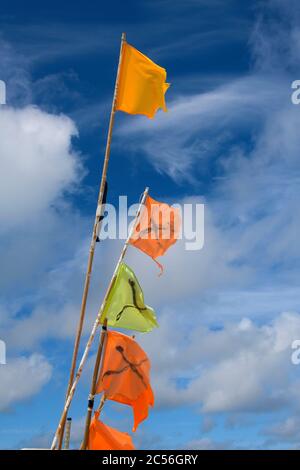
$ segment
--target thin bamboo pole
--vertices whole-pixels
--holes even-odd
[[[97,411],[99,413],[99,417],[105,404],[106,398],[104,392],[101,398],[100,402],[98,406]],[[80,450],[82,450],[84,449],[84,440],[81,445]],[[88,445],[89,434],[87,437],[87,442],[86,447]],[[85,446],[85,450],[86,448]]]
[[[149,188],[146,188],[144,192],[137,211],[136,216],[121,253],[108,287],[101,306],[91,332],[90,336],[88,340],[77,371],[75,378],[68,394],[62,414],[51,445],[51,450],[54,450],[57,444],[59,436],[62,430],[62,426],[66,419],[68,410],[75,392],[75,390],[81,376],[84,365],[87,359],[88,354],[95,336],[101,317],[103,311],[110,291],[112,287],[116,277],[119,267],[123,260],[125,255],[131,238],[133,234],[134,230],[138,223],[142,207],[145,201],[149,191]]]
[[[70,442],[71,426],[72,422],[72,418],[68,417],[66,423],[65,437],[64,442],[64,449],[67,450],[69,449]]]
[[[99,373],[100,366],[104,344],[106,336],[107,326],[107,320],[103,325],[98,349],[94,368],[93,375],[88,402],[87,414],[86,419],[84,435],[83,442],[81,446],[81,450],[86,450],[88,445],[90,424],[91,422],[92,414],[94,406],[94,400],[96,392],[98,375]]]
[[[66,396],[68,396],[73,382],[76,366],[80,342],[84,321],[87,301],[89,289],[92,270],[95,249],[98,233],[99,235],[102,223],[102,204],[106,181],[111,146],[112,134],[116,109],[116,104],[119,81],[120,71],[124,44],[126,41],[126,34],[123,32],[121,39],[120,53],[113,98],[109,124],[106,147],[103,167],[99,191],[98,200],[90,247],[86,274],[80,312],[71,364],[70,373]],[[64,419],[61,430],[58,443],[58,449],[61,449],[62,445],[65,423]]]

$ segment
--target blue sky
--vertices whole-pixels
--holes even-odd
[[[168,113],[160,112],[154,120],[117,113],[109,172],[109,202],[116,204],[120,195],[127,195],[129,203],[137,202],[145,186],[149,185],[152,197],[169,201],[205,202],[205,246],[200,252],[187,252],[180,241],[164,258],[165,274],[158,279],[156,266],[145,256],[131,248],[126,261],[134,269],[144,289],[146,301],[156,309],[161,328],[151,334],[137,337],[152,361],[152,381],[156,399],[155,408],[133,437],[138,448],[298,448],[300,436],[299,396],[300,368],[291,364],[291,342],[300,338],[299,289],[299,222],[298,217],[300,108],[291,103],[291,82],[300,78],[300,8],[296,1],[171,0],[112,2],[26,2],[3,1],[0,17],[0,79],[7,83],[7,105],[0,108],[0,240],[0,338],[7,343],[7,366],[0,365],[0,447],[49,446],[62,407],[80,302],[87,254],[95,208],[122,30],[126,32],[128,41],[167,69],[171,87],[167,93]],[[94,319],[120,250],[120,241],[110,241],[98,246],[85,328],[85,338]],[[72,407],[74,447],[80,441],[94,354],[93,350]],[[132,426],[131,410],[109,403],[102,414],[106,422],[128,432]]]

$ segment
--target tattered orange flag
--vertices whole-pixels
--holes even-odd
[[[162,265],[155,259],[158,257],[164,255],[168,248],[176,242],[179,237],[181,224],[181,218],[179,209],[157,201],[148,196],[141,214],[140,220],[135,229],[132,237],[129,243],[149,255],[157,263],[160,268],[162,273],[163,269]]]
[[[106,425],[98,419],[99,417],[99,412],[95,412],[95,414],[91,422],[89,432],[88,450],[135,450],[132,440],[129,434],[121,432],[113,428]]]
[[[107,331],[104,357],[97,385],[96,393],[104,392],[106,398],[120,403],[132,406],[134,415],[134,422],[133,431],[135,431],[140,422],[147,418],[148,414],[148,407],[154,405],[154,397],[150,382],[149,374],[150,370],[150,362],[146,354],[143,350],[133,338],[115,331]]]
[[[130,114],[141,114],[145,115],[149,118],[153,118],[158,109],[161,108],[167,112],[165,101],[165,94],[170,85],[166,81],[167,71],[155,63],[150,59],[125,41],[123,49],[116,105],[116,110],[123,111]]]

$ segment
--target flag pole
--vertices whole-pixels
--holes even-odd
[[[93,409],[91,409],[91,413],[88,407],[88,411],[86,421],[84,434],[84,438],[81,445],[80,450],[86,450],[87,446],[88,446],[90,425],[92,414]],[[106,399],[104,392],[103,394],[98,407],[96,411],[100,414],[104,406]],[[97,357],[94,370],[94,375],[97,368],[97,371],[96,378],[98,378],[98,376],[100,368],[100,360],[98,365],[96,365],[97,361]],[[100,345],[99,346],[98,351],[100,350]],[[94,380],[94,376],[93,374],[93,382]],[[94,389],[96,393],[96,387]],[[100,338],[100,343],[101,345],[101,340]],[[102,349],[101,349],[101,355],[102,353]],[[96,381],[96,385],[97,385],[97,379]],[[93,397],[93,401],[94,403],[94,399]],[[104,348],[104,346],[101,347]]]
[[[94,401],[97,387],[97,383],[101,361],[103,353],[104,346],[107,330],[107,321],[105,318],[103,325],[96,357],[92,380],[89,397],[88,398],[88,405],[86,419],[84,435],[83,441],[80,450],[86,450],[88,445],[90,425],[94,406]],[[139,217],[141,207],[144,203],[148,193],[148,188],[146,188],[141,200],[139,210],[127,240],[129,241],[137,224],[137,217]],[[116,274],[120,265],[121,261],[117,264]],[[124,247],[125,249],[124,256],[127,249],[128,243]]]
[[[107,326],[107,320],[105,320],[102,328],[99,345],[97,353],[96,358],[90,392],[88,399],[88,405],[85,425],[84,436],[82,444],[79,450],[86,450],[87,446],[88,446],[89,434],[90,425],[94,406],[94,402],[96,391],[97,386],[97,382],[100,366],[103,349],[106,336]]]
[[[103,167],[99,191],[98,200],[90,247],[86,273],[79,318],[75,340],[71,364],[69,379],[66,396],[68,396],[74,379],[79,347],[81,338],[85,315],[87,300],[90,284],[95,248],[98,236],[101,230],[103,206],[102,208],[103,197],[105,190],[107,173],[111,146],[112,134],[116,109],[116,104],[119,81],[120,71],[124,45],[126,41],[126,34],[122,32],[119,60],[117,72],[114,92],[111,111],[106,146]],[[64,421],[59,438],[58,449],[62,448],[65,423],[65,419]]]
[[[69,449],[70,441],[71,428],[72,422],[72,418],[70,417],[68,417],[66,423],[65,439],[64,442],[64,449],[67,450]]]
[[[129,242],[132,237],[135,227],[137,226],[141,211],[142,208],[148,194],[149,188],[147,187],[144,192],[139,205],[135,218],[121,253],[113,274],[106,292],[101,306],[91,332],[90,336],[88,340],[83,354],[74,380],[71,386],[67,397],[65,403],[63,411],[51,445],[51,450],[55,450],[59,437],[62,433],[62,427],[65,422],[69,408],[75,392],[78,383],[81,376],[84,365],[87,359],[88,354],[97,331],[98,326],[100,322],[101,316],[106,304],[107,299],[116,277],[119,268],[125,256],[129,243]]]

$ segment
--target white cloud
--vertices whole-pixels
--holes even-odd
[[[299,449],[299,445],[300,433],[299,428],[300,422],[298,414],[293,416],[287,416],[286,418],[279,420],[278,419],[271,425],[265,427],[260,433],[266,437],[263,446],[264,448],[291,449]]]
[[[0,160],[1,164],[0,187],[0,243],[1,270],[0,277],[2,290],[1,307],[1,336],[4,335],[10,349],[26,349],[30,351],[34,344],[46,338],[48,325],[55,325],[54,314],[60,307],[57,292],[53,292],[54,281],[49,287],[48,280],[51,275],[60,266],[64,264],[67,278],[70,270],[69,261],[83,241],[86,221],[66,197],[78,190],[79,184],[85,172],[82,162],[82,156],[74,149],[73,140],[78,134],[75,124],[68,116],[51,114],[31,105],[20,106],[28,101],[30,94],[30,77],[27,72],[25,58],[23,62],[6,43],[0,42],[6,66],[5,75],[10,93],[8,102],[13,102],[20,107],[6,106],[0,108]],[[73,298],[64,309],[65,329],[71,320]],[[59,330],[59,320],[55,327]],[[75,271],[80,276],[81,270]]]
[[[51,338],[60,340],[73,339],[77,325],[79,314],[83,283],[86,265],[86,255],[88,247],[88,241],[84,242],[76,236],[77,243],[79,247],[77,252],[74,240],[68,251],[70,255],[66,261],[57,259],[54,267],[47,272],[42,271],[36,289],[33,293],[21,298],[17,301],[9,301],[7,307],[3,307],[3,314],[0,320],[2,331],[2,336],[11,349],[29,351],[36,346],[40,345],[43,341]],[[100,304],[101,295],[106,285],[102,279],[103,272],[99,273],[101,267],[97,268],[97,260],[100,255],[99,251],[95,257],[95,265],[84,330],[87,334],[91,325],[94,320]],[[63,224],[62,228],[71,239],[74,225],[67,227]],[[28,304],[31,306],[30,311],[22,315],[22,308]],[[41,246],[48,250],[48,241]],[[12,271],[11,278],[12,283],[16,275]],[[95,284],[99,285],[101,290],[94,288]],[[41,267],[45,271],[45,263]],[[34,283],[36,276],[30,281]],[[34,269],[34,263],[29,269]],[[102,282],[100,285],[99,276]]]
[[[188,311],[183,312],[187,319],[185,324],[183,314],[174,311],[163,316],[160,329],[152,334],[154,338],[144,337],[140,338],[153,362],[153,379],[157,406],[176,406],[184,404],[195,404],[205,413],[226,412],[252,412],[271,411],[282,408],[293,400],[298,374],[297,368],[291,365],[291,344],[294,339],[300,337],[300,315],[293,313],[284,313],[276,317],[271,323],[258,326],[247,319],[236,322],[225,322],[224,328],[216,330],[198,326],[194,315],[190,320]],[[187,382],[184,387],[180,387],[177,382],[179,378]]]
[[[191,441],[186,444],[185,449],[198,450],[223,450],[230,449],[233,447],[232,443],[226,441],[222,442],[214,441],[213,439],[207,438],[201,438],[199,439],[195,439]]]
[[[33,354],[28,357],[20,357],[12,359],[8,358],[6,366],[0,366],[0,381],[1,385],[0,390],[0,411],[3,411],[13,406],[18,403],[28,399],[40,392],[42,388],[50,379],[52,375],[52,367],[45,358],[45,357],[39,354]]]
[[[78,134],[74,122],[65,116],[49,114],[36,107],[29,106],[22,108],[0,107],[0,156],[1,164],[0,187],[0,216],[1,256],[2,314],[0,320],[2,331],[9,348],[22,350],[24,346],[28,350],[41,340],[51,336],[51,327],[60,332],[59,323],[55,324],[55,315],[60,299],[56,298],[47,281],[52,272],[63,262],[69,276],[68,263],[82,240],[86,221],[70,203],[66,202],[65,195],[76,190],[84,172],[79,155],[72,146],[72,138]],[[67,331],[70,321],[74,322],[74,314],[71,301],[63,310],[63,324]],[[32,313],[28,314],[28,305]],[[80,276],[82,271],[76,272]]]
[[[1,60],[0,65],[0,73],[1,79],[6,83],[7,101],[13,106],[24,106],[30,102],[31,98],[30,75],[29,73],[27,60],[25,56],[16,52],[10,44],[3,40],[1,34],[0,41]]]
[[[233,141],[237,133],[263,121],[267,113],[272,112],[278,101],[285,93],[279,80],[270,82],[271,78],[257,74],[234,80],[230,84],[222,85],[211,91],[186,97],[180,97],[168,106],[168,113],[160,113],[152,122],[138,117],[125,122],[118,133],[122,146],[124,138],[131,151],[142,151],[158,171],[166,173],[176,181],[188,180],[199,185],[199,178],[204,175],[210,160],[217,157],[224,157],[224,148]]]
[[[298,437],[299,435],[299,418],[297,417],[289,417],[282,421],[275,424],[274,424],[265,430],[265,434],[271,436],[283,439],[289,439],[293,437]]]
[[[78,156],[71,146],[71,139],[77,132],[73,122],[68,117],[51,115],[44,112],[37,108],[31,107],[20,109],[6,108],[0,109],[0,152],[1,166],[0,189],[0,203],[1,233],[6,232],[26,223],[30,224],[35,218],[40,217],[40,224],[44,223],[45,212],[66,190],[71,189],[73,184],[78,181],[80,166]]]

